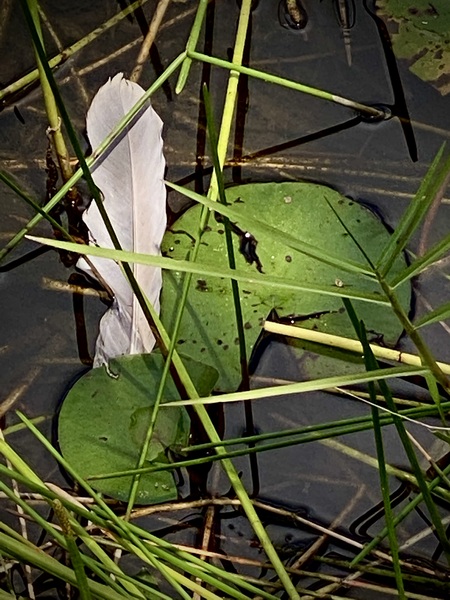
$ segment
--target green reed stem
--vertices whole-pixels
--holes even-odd
[[[244,510],[269,559],[283,584],[291,599],[298,600],[299,596],[256,512],[241,481],[238,473],[231,460],[226,457],[226,450],[220,447],[215,451],[222,456],[221,464],[227,475],[231,484],[242,504]],[[217,149],[221,167],[224,161],[227,146],[235,107],[239,74],[235,72],[231,72],[229,80]],[[240,13],[233,57],[233,61],[241,63],[242,59],[250,16],[251,0],[243,0]],[[171,334],[171,343],[169,347],[169,358],[176,344],[193,275],[187,274],[184,281],[180,302]],[[204,406],[200,405],[196,406],[196,411],[209,437],[212,442],[219,442],[220,439]],[[200,220],[199,229],[195,244],[190,256],[190,262],[196,262],[201,242],[201,236],[208,219],[208,211],[203,209]],[[167,360],[158,392],[158,397],[162,395],[168,373],[169,365]],[[212,180],[208,194],[208,197],[213,200],[217,200],[217,185]],[[198,394],[193,399],[198,399]]]
[[[46,72],[44,64],[45,56],[43,57],[39,47],[44,48],[43,43],[43,39],[39,16],[37,0],[20,0],[24,11],[28,7],[38,39],[33,38],[37,64],[46,111],[49,122],[50,130],[62,176],[65,182],[73,175],[69,160],[69,155],[61,129],[61,120],[51,85]]]
[[[199,0],[195,18],[188,40],[186,47],[186,53],[195,51],[196,46],[199,38],[207,7],[209,0]],[[183,90],[190,72],[192,61],[192,59],[187,55],[181,67],[177,83],[175,89],[175,94],[180,94]]]
[[[251,274],[246,271],[235,270],[213,266],[207,263],[197,263],[192,260],[192,253],[190,260],[180,260],[164,257],[86,245],[27,235],[28,239],[56,248],[75,252],[81,255],[89,255],[116,260],[123,263],[127,262],[152,265],[167,270],[184,272],[188,274],[198,274],[215,277],[232,279],[249,284],[257,284],[269,287],[292,290],[298,292],[307,291],[325,295],[340,297],[346,297],[385,306],[389,305],[388,301],[380,294],[356,290],[349,287],[341,288],[334,285],[316,285],[301,281],[297,282],[292,279],[266,275],[256,272]]]
[[[187,56],[193,59],[211,64],[215,66],[227,69],[233,72],[237,75],[239,73],[262,80],[268,83],[272,83],[332,102],[355,110],[375,119],[384,119],[386,115],[382,110],[345,98],[341,96],[284,78],[248,67],[243,66],[235,62],[234,57],[232,62],[227,61],[200,53],[190,51]]]

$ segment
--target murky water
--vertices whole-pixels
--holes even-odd
[[[388,225],[395,227],[440,145],[450,137],[449,100],[410,72],[405,61],[397,61],[404,99],[413,127],[407,132],[396,117],[381,123],[358,122],[350,109],[260,81],[242,78],[237,113],[238,126],[231,138],[236,144],[228,150],[234,161],[226,170],[227,183],[306,180],[327,184],[350,196],[375,207]],[[69,383],[85,369],[79,359],[71,293],[60,287],[72,273],[61,264],[57,254],[51,251],[0,274],[2,327],[0,340],[1,400],[31,416],[47,415],[42,431],[51,436],[53,414]],[[251,36],[246,55],[250,66],[363,102],[399,106],[398,81],[393,84],[380,34],[372,17],[357,3],[355,26],[350,31],[351,61],[331,2],[305,2],[309,23],[301,32],[280,27],[277,2],[260,1],[252,15]],[[380,501],[376,470],[345,455],[343,447],[314,443],[261,454],[258,458],[259,483],[252,479],[247,458],[236,461],[250,490],[257,487],[261,497],[302,512],[324,526],[334,522],[343,529]],[[216,115],[221,111],[227,72],[194,65],[187,87],[179,97],[174,94],[175,77],[153,97],[153,104],[165,123],[164,134],[169,180],[191,182],[199,192],[207,189],[210,171],[204,137],[199,129],[199,102],[202,76],[211,89]],[[94,93],[107,78],[121,70],[130,73],[143,37],[137,19],[123,21],[57,69],[57,78],[75,126],[82,135],[86,110]],[[0,163],[37,201],[45,197],[46,119],[40,92],[37,88],[10,100],[0,115]],[[263,432],[306,425],[320,421],[367,414],[367,408],[352,401],[316,394],[254,403],[255,427]],[[114,3],[81,2],[41,2],[42,8],[57,38],[45,33],[50,54],[78,40],[117,12]],[[157,51],[140,81],[144,87],[183,50],[195,8],[194,2],[173,2],[157,40]],[[34,66],[30,42],[19,9],[13,9],[0,27],[0,81],[5,85]],[[225,0],[208,9],[208,34],[198,47],[228,60],[239,10],[234,0]],[[2,184],[0,241],[3,246],[32,216],[32,210]],[[256,375],[291,380],[301,377],[300,368],[288,346],[273,344],[262,360]],[[440,304],[449,294],[446,265],[417,282],[416,310],[420,314]],[[259,558],[259,549],[248,544],[248,525],[240,515],[222,523],[220,546],[231,554]],[[14,445],[45,478],[66,485],[58,470],[27,432],[13,437]],[[277,546],[293,556],[316,537],[310,530],[266,519]],[[417,236],[415,252],[448,233],[448,197],[444,199],[426,235]],[[437,324],[424,330],[424,337],[442,361],[450,360],[447,328]],[[91,295],[85,299],[86,332],[92,353],[98,319],[105,306]],[[245,429],[243,408],[234,406],[226,411],[226,435],[235,437]],[[373,435],[367,431],[338,441],[373,455]],[[394,430],[387,429],[388,461],[403,466],[406,461]],[[228,492],[229,484],[216,468],[212,470],[208,489],[214,496]],[[401,530],[404,538],[426,525],[416,515]],[[3,263],[17,259],[36,247],[25,240]],[[416,553],[429,557],[437,545],[427,540]],[[421,441],[430,445],[430,437],[422,428],[410,427]],[[172,193],[168,202],[177,211],[184,201]],[[41,223],[33,233],[50,235],[50,227]],[[346,547],[330,544],[330,549],[351,555]],[[199,523],[194,523],[185,538],[193,538]],[[8,410],[7,425],[16,421],[13,410]],[[408,394],[422,393],[409,385]]]

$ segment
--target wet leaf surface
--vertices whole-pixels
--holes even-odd
[[[103,367],[91,370],[78,380],[66,396],[59,417],[59,443],[63,455],[83,478],[135,468],[147,430],[164,364],[161,354],[153,353],[149,355],[126,356],[110,361],[111,377]],[[168,462],[167,450],[176,451],[188,442],[190,421],[186,411],[182,407],[160,408],[147,458],[147,461]],[[137,498],[137,504],[152,504],[177,499],[177,487],[172,473],[163,471],[142,475]],[[95,490],[122,501],[128,500],[132,477],[122,477],[91,482]],[[217,377],[215,370],[186,359],[186,366],[201,395],[209,395]],[[164,394],[164,401],[179,399],[179,395],[171,379]]]
[[[348,228],[364,248],[370,258],[376,260],[389,238],[389,233],[379,218],[364,206],[345,197],[326,186],[304,183],[265,183],[232,187],[227,190],[227,199],[234,209],[277,227],[282,231],[296,236],[304,241],[326,250],[329,255],[365,264],[365,259],[330,207],[328,201]],[[178,342],[179,348],[189,356],[215,366],[220,374],[216,390],[225,392],[235,390],[240,383],[240,370],[238,341],[230,282],[224,279],[195,277],[192,284]],[[256,283],[239,285],[248,355],[252,352],[264,321],[274,308],[280,317],[291,315],[297,316],[322,311],[329,312],[312,321],[312,325],[325,332],[354,338],[353,330],[339,297],[304,292],[301,296],[288,290],[277,290]],[[256,249],[264,274],[317,284],[360,290],[371,293],[379,292],[378,284],[369,278],[322,263],[288,248],[278,241],[257,237]],[[184,259],[192,248],[199,223],[200,207],[196,206],[190,209],[178,219],[163,240],[163,254],[178,259]],[[395,344],[402,331],[391,310],[379,305],[356,301],[355,307],[360,318],[364,319],[367,329],[383,335],[384,343]],[[224,229],[224,224],[211,215],[207,229],[202,238],[199,261],[224,267],[228,266]],[[176,272],[164,272],[161,315],[166,328],[171,332],[180,297],[184,275]],[[251,265],[241,251],[241,238],[233,233],[237,270],[246,270],[249,274],[257,272],[257,265]],[[406,311],[410,309],[410,288],[406,286],[398,291]],[[402,257],[393,268],[393,274],[406,266]]]

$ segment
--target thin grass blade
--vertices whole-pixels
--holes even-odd
[[[246,216],[236,211],[228,205],[223,204],[219,205],[207,198],[187,188],[182,187],[172,182],[166,181],[166,185],[172,189],[235,222],[239,222],[246,230],[267,236],[270,239],[283,244],[289,248],[316,259],[323,263],[338,267],[340,269],[350,272],[356,272],[369,277],[374,277],[373,271],[362,264],[337,257],[331,256],[321,248],[312,245],[255,218]]]
[[[295,394],[328,389],[335,387],[353,386],[371,381],[380,381],[385,379],[401,377],[413,375],[425,375],[429,373],[427,367],[415,367],[404,366],[381,369],[368,373],[366,371],[359,373],[355,373],[348,375],[342,375],[283,385],[250,390],[194,399],[174,401],[168,403],[164,403],[163,406],[174,406],[208,404],[213,404],[221,402],[238,402],[246,400],[255,400],[289,394]],[[394,405],[394,408],[389,407],[393,413],[397,412]]]
[[[77,585],[79,592],[80,600],[91,600],[92,596],[89,588],[88,579],[84,568],[84,564],[71,527],[69,514],[60,501],[56,500],[53,503],[53,507],[61,526],[74,572],[77,580]]]
[[[399,554],[399,546],[394,522],[390,496],[389,482],[387,473],[383,439],[379,410],[373,406],[371,409],[372,415],[374,436],[378,460],[380,484],[384,509],[384,514],[389,541],[389,546],[392,557],[398,596],[402,600],[406,598]],[[378,366],[375,358],[370,349],[364,325],[360,321],[359,332],[360,339],[364,349],[364,359],[366,367],[369,371],[376,370]],[[368,389],[372,403],[376,405],[376,395],[373,383],[368,383]]]
[[[384,250],[377,264],[381,276],[385,277],[388,273],[398,256],[403,252],[411,238],[429,209],[439,191],[446,183],[450,169],[450,156],[444,157],[445,144],[443,144],[436,155],[425,177],[422,181],[416,193],[392,235],[388,245]]]
[[[370,117],[383,120],[386,116],[385,112],[376,107],[365,105],[347,98],[322,90],[309,86],[252,68],[243,66],[235,62],[231,62],[197,52],[188,52],[190,58],[232,71],[235,71],[267,82],[272,83],[316,97],[336,103],[353,109]]]
[[[429,488],[421,469],[413,447],[402,420],[395,416],[394,421],[400,440],[403,446],[411,466],[412,471],[416,478],[425,503],[427,507],[438,538],[442,546],[448,561],[450,564],[450,545],[438,511],[431,496]],[[395,404],[390,390],[385,381],[379,379],[378,384],[388,407],[391,411],[396,412]],[[362,335],[360,331],[359,322],[350,300],[344,299],[344,305],[354,325],[361,342],[363,343]],[[372,358],[372,364],[378,368],[378,364],[372,353],[369,346],[365,349]],[[356,557],[352,562],[353,565],[358,563]]]
[[[276,288],[290,289],[298,292],[307,291],[315,292],[322,294],[340,297],[347,297],[383,305],[389,305],[388,301],[380,294],[373,293],[347,288],[343,289],[333,285],[328,286],[303,283],[297,283],[289,279],[274,277],[269,277],[259,273],[248,274],[244,271],[214,267],[208,264],[177,260],[168,258],[96,247],[33,236],[26,236],[30,239],[42,244],[46,244],[52,247],[73,251],[79,254],[95,256],[123,262],[146,264],[157,266],[163,269],[223,278],[233,279],[250,284],[256,283]]]
[[[438,322],[443,321],[450,318],[450,301],[433,310],[429,312],[419,319],[413,324],[416,329]]]
[[[450,250],[450,235],[447,235],[445,238],[436,244],[426,253],[421,257],[413,261],[410,266],[406,268],[403,272],[397,275],[390,283],[391,288],[394,289],[403,283],[422,273],[447,254]]]
[[[208,0],[199,0],[199,1],[195,18],[188,40],[186,47],[186,52],[191,52],[195,50],[200,34],[206,11]],[[181,67],[177,83],[175,89],[175,94],[180,94],[183,90],[189,75],[192,61],[187,55]]]

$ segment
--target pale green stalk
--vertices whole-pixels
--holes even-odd
[[[61,564],[61,562],[53,558],[38,548],[31,548],[28,544],[20,542],[0,532],[0,551],[21,561],[27,563],[36,567],[43,571],[71,584],[77,587],[77,579],[73,570]],[[130,596],[117,593],[109,587],[91,580],[88,580],[89,589],[96,598],[107,600],[130,600]]]
[[[291,279],[267,275],[256,272],[249,274],[249,272],[213,266],[208,263],[197,263],[192,261],[180,260],[157,256],[86,245],[33,236],[27,236],[28,239],[53,247],[72,251],[82,255],[88,255],[111,259],[124,263],[135,263],[151,265],[168,270],[215,277],[232,279],[249,284],[256,284],[279,289],[291,290],[299,293],[305,291],[337,297],[345,297],[385,306],[390,304],[382,295],[358,290],[349,287],[341,288],[334,285],[328,285],[310,284],[306,282],[295,282]]]
[[[227,459],[225,449],[219,447],[216,452],[223,456],[222,465],[236,494],[242,503],[243,508],[252,527],[259,539],[269,559],[283,584],[291,599],[298,600],[299,596],[259,518],[254,508],[231,460]],[[222,165],[225,156],[236,98],[238,73],[232,73],[229,81],[218,145],[218,152]],[[178,338],[178,333],[192,278],[189,274],[184,281],[179,308],[175,320],[174,329],[171,334],[171,342],[169,346],[169,352],[157,396],[162,395],[168,373],[171,356]],[[241,8],[233,58],[241,62],[247,31],[251,4],[251,0],[243,0]],[[212,442],[219,442],[220,438],[205,408],[200,405],[195,408],[204,428]],[[190,258],[192,262],[196,261],[200,245],[201,233],[207,221],[207,211],[203,210],[198,237]],[[211,184],[208,195],[209,199],[217,199],[217,193]],[[192,399],[198,398],[198,394],[192,385],[194,395],[187,393]]]
[[[235,61],[231,62],[196,52],[189,52],[188,56],[193,59],[227,69],[233,72],[247,75],[266,82],[275,84],[342,105],[346,107],[351,108],[366,115],[370,118],[381,119],[385,119],[386,115],[382,110],[354,101],[332,93],[274,75],[248,67],[243,66]]]
[[[198,40],[209,0],[199,0],[199,1],[195,18],[188,40],[186,47],[186,52],[191,52],[195,50]],[[189,75],[192,59],[187,56],[186,57],[181,67],[177,83],[175,89],[175,94],[180,94],[184,88]]]
[[[326,346],[330,348],[337,348],[363,355],[364,353],[361,341],[350,338],[324,333],[319,331],[291,325],[285,325],[281,323],[266,321],[264,324],[265,331],[282,336],[286,336]],[[385,360],[416,366],[422,365],[422,359],[420,356],[404,352],[403,351],[373,344],[369,344],[371,350],[376,357]],[[442,371],[445,375],[450,375],[450,364],[446,363],[438,362],[436,364]]]
[[[340,375],[278,386],[262,388],[194,399],[172,401],[167,403],[162,404],[162,406],[207,405],[219,403],[235,402],[239,402],[247,400],[255,400],[284,395],[296,394],[329,389],[335,387],[342,387],[348,385],[357,385],[368,382],[382,380],[399,377],[405,377],[413,375],[425,375],[430,372],[427,367],[419,367],[401,366],[382,369],[368,373],[365,371],[348,375]]]
[[[73,174],[69,159],[69,155],[61,129],[61,121],[52,90],[48,80],[41,60],[35,45],[36,59],[43,96],[51,134],[56,152],[63,179],[65,181],[69,180]],[[39,16],[37,0],[20,0],[26,2],[32,16],[34,24],[42,46],[43,46],[43,39]]]
[[[217,152],[220,168],[222,168],[225,161],[236,105],[239,76],[240,71],[232,69],[230,73],[225,98],[225,103],[223,108],[221,125],[217,143]],[[251,11],[251,0],[243,0],[242,2],[232,61],[232,63],[241,66],[243,58],[247,34]],[[216,201],[218,196],[218,185],[215,171],[213,174],[208,192],[208,198],[213,201]]]

